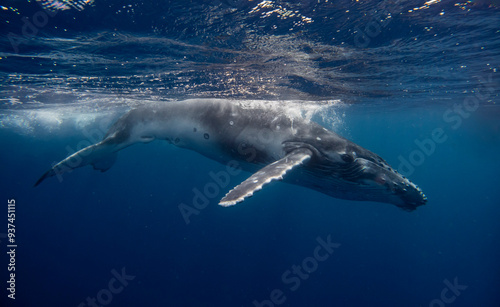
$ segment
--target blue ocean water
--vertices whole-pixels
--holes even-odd
[[[225,0],[215,1],[39,1],[4,1],[0,7],[0,111],[1,169],[0,270],[3,281],[0,306],[500,306],[500,222],[499,161],[500,141],[500,3],[496,1],[268,1]],[[198,154],[157,141],[146,145],[135,145],[120,152],[117,163],[104,174],[86,166],[59,178],[52,178],[34,189],[33,184],[53,164],[82,147],[99,141],[113,121],[136,105],[194,98],[217,98],[235,101],[264,101],[312,112],[316,121],[381,156],[424,189],[429,203],[410,213],[388,204],[337,200],[308,189],[274,182],[240,205],[224,208],[216,204],[228,191],[251,175],[243,172],[230,178],[230,183],[207,197],[208,205],[189,217],[188,224],[178,208],[180,204],[194,205],[197,191],[203,191],[225,167]],[[15,220],[7,221],[8,201],[15,200]],[[15,266],[15,299],[9,298],[10,278]],[[9,221],[15,225],[14,243],[7,236]],[[15,242],[15,258],[10,252]]]

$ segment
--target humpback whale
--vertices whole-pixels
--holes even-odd
[[[61,174],[86,165],[91,165],[97,170],[106,171],[112,166],[116,159],[118,151],[137,143],[146,143],[156,140],[164,140],[176,146],[192,150],[221,163],[236,161],[242,169],[253,173],[250,177],[232,189],[218,203],[223,206],[235,205],[249,197],[273,180],[279,180],[312,189],[333,197],[342,199],[388,203],[393,204],[407,211],[411,211],[426,203],[427,198],[419,187],[400,174],[378,155],[348,140],[316,123],[301,116],[289,114],[286,109],[272,108],[262,104],[256,105],[214,99],[212,100],[193,100],[159,103],[138,107],[129,111],[115,122],[100,142],[82,149],[56,164],[39,178],[35,186],[50,177]]]

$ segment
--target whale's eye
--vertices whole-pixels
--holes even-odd
[[[354,157],[352,155],[345,153],[347,154],[342,154],[341,157],[344,162],[349,163],[353,162],[354,161]]]

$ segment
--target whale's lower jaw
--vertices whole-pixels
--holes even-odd
[[[409,187],[414,187],[414,195],[405,199],[396,191],[389,189],[382,191],[377,186],[363,185],[357,184],[337,178],[323,177],[313,174],[309,171],[297,170],[297,174],[293,174],[292,178],[286,178],[282,181],[295,185],[298,185],[316,191],[333,198],[351,201],[356,201],[382,203],[391,204],[409,212],[413,211],[418,207],[426,204],[427,198],[420,188],[407,180]]]

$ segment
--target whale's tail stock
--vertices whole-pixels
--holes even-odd
[[[88,165],[92,165],[94,169],[104,172],[108,170],[113,165],[116,160],[118,150],[121,149],[117,144],[113,144],[107,139],[82,149],[69,156],[55,165],[41,176],[33,186],[37,186],[46,179],[53,176],[57,176],[61,182],[62,178],[62,174],[73,171],[74,169]]]

